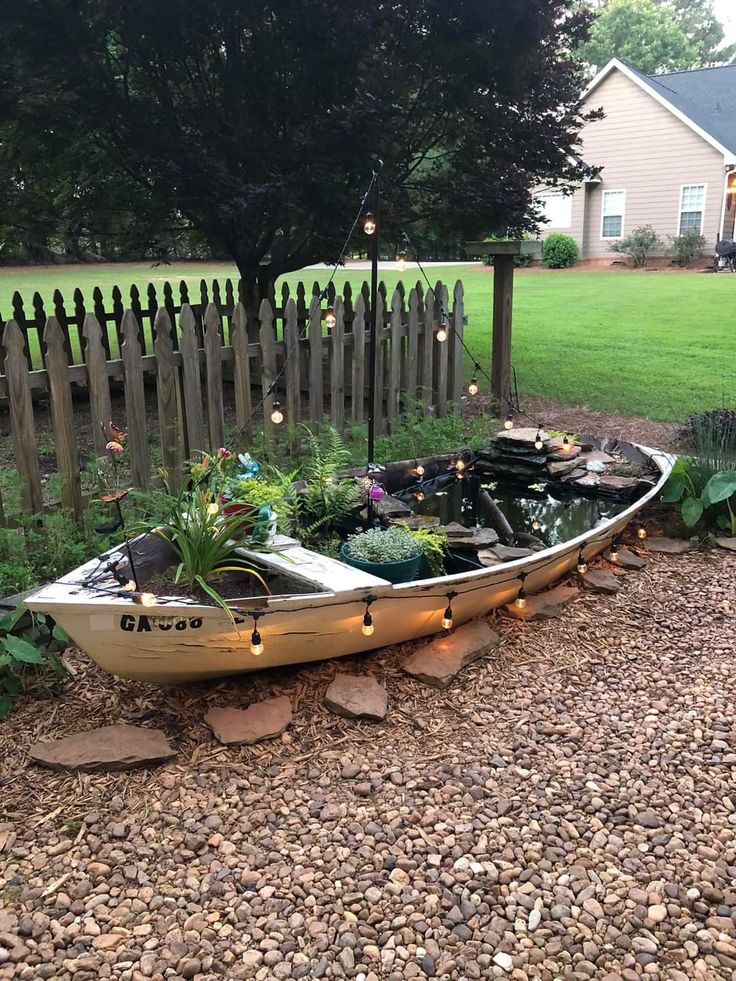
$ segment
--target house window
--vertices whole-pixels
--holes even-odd
[[[601,238],[605,239],[622,237],[623,227],[626,191],[620,190],[603,191]]]
[[[679,228],[679,235],[692,230],[702,232],[706,189],[706,184],[696,184],[692,185],[683,185],[681,192]]]
[[[553,191],[538,196],[536,200],[546,221],[544,227],[552,229],[570,228],[572,224],[572,196],[564,194],[560,191]]]

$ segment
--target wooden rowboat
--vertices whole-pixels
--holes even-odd
[[[650,489],[616,516],[567,541],[525,557],[488,568],[395,585],[301,546],[295,539],[277,539],[278,551],[268,554],[243,552],[256,564],[294,584],[291,592],[232,601],[234,625],[222,609],[177,597],[155,597],[151,606],[137,605],[109,579],[106,586],[85,586],[115,554],[124,554],[124,548],[113,549],[38,591],[26,601],[30,610],[48,613],[100,667],[120,677],[162,683],[175,683],[338,657],[379,648],[441,632],[444,612],[450,601],[455,626],[515,600],[522,582],[528,595],[542,590],[575,569],[581,551],[587,560],[607,550],[640,510],[660,493],[674,462],[673,456],[632,444],[652,465],[658,475]],[[252,632],[256,624],[264,647],[259,657],[251,653]],[[132,543],[137,566],[147,562],[146,549],[140,541]],[[367,608],[372,615],[373,633],[362,632]]]

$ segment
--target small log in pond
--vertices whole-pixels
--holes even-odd
[[[478,505],[481,510],[489,520],[492,528],[498,533],[501,543],[509,546],[514,544],[514,532],[504,514],[486,490],[481,489],[478,498]]]

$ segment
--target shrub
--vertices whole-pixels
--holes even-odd
[[[566,268],[574,265],[580,255],[577,244],[572,237],[561,233],[552,233],[544,240],[542,248],[542,264],[549,268]]]
[[[669,251],[676,257],[678,265],[682,267],[686,266],[696,258],[701,256],[706,243],[706,238],[695,229],[692,229],[677,236],[669,236],[671,244]]]
[[[375,528],[355,535],[349,536],[346,545],[346,550],[350,556],[361,561],[384,563],[405,561],[417,555],[422,549],[422,544],[416,540],[411,531],[401,526],[392,526],[387,529]]]
[[[644,267],[648,259],[655,249],[660,247],[664,244],[651,225],[644,225],[636,228],[627,236],[609,247],[611,251],[627,256],[635,267],[640,268]]]

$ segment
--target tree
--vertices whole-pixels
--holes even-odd
[[[676,21],[681,30],[697,48],[699,66],[729,63],[736,57],[736,43],[723,47],[725,33],[716,13],[713,0],[658,0],[659,3],[672,9]]]
[[[591,27],[589,40],[578,49],[578,55],[599,70],[613,57],[617,57],[647,74],[663,71],[694,67],[697,63],[697,52],[695,44],[689,40],[678,25],[671,9],[652,0],[609,0],[596,17]]]
[[[154,201],[199,231],[214,250],[232,256],[245,280],[264,291],[276,276],[336,255],[369,174],[372,151],[383,157],[383,231],[425,222],[463,240],[506,229],[521,233],[538,222],[529,190],[534,183],[579,180],[583,172],[574,155],[584,117],[579,102],[584,73],[570,53],[584,39],[590,15],[570,0],[516,0],[512,5],[475,0],[363,0],[348,5],[319,0],[31,0],[17,0],[0,12],[0,125],[12,126],[17,140],[95,146],[102,158],[95,164],[101,182],[107,173],[122,174],[144,192],[136,220],[149,236],[157,232],[144,207]]]

